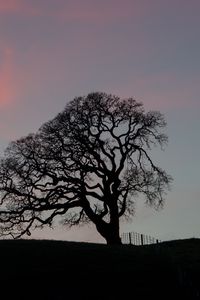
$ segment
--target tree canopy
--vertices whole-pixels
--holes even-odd
[[[89,94],[83,97],[77,97],[66,105],[65,109],[54,118],[41,126],[37,133],[29,135],[9,144],[0,162],[0,230],[2,235],[11,235],[16,238],[26,234],[30,235],[32,229],[47,226],[52,226],[56,217],[62,219],[63,224],[70,226],[90,222],[94,223],[98,232],[102,235],[109,244],[117,244],[121,242],[119,231],[120,218],[132,216],[134,212],[134,205],[137,198],[143,195],[146,203],[158,209],[163,205],[164,197],[172,178],[162,169],[153,162],[150,153],[153,147],[158,146],[164,147],[167,141],[167,136],[163,133],[166,123],[163,115],[157,111],[145,112],[143,104],[131,98],[121,99],[116,96],[98,92]]]

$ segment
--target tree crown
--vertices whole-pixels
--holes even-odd
[[[6,150],[4,156],[1,160],[0,177],[1,205],[2,209],[0,213],[1,230],[2,234],[11,234],[15,237],[30,232],[30,228],[41,227],[45,225],[51,226],[55,216],[62,216],[63,223],[73,225],[92,221],[96,226],[98,231],[105,237],[107,231],[118,222],[121,217],[133,215],[135,199],[139,195],[144,195],[148,204],[157,208],[163,205],[165,192],[169,187],[171,177],[163,170],[155,165],[150,155],[151,149],[157,145],[164,146],[167,141],[167,137],[162,131],[166,124],[164,117],[160,112],[156,111],[145,112],[143,105],[132,98],[122,99],[116,96],[103,93],[92,93],[84,97],[79,97],[68,103],[63,111],[53,119],[41,126],[36,134],[32,134],[11,143]]]

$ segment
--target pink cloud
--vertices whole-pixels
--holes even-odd
[[[40,14],[40,10],[27,3],[27,1],[21,0],[0,0],[0,13],[7,14],[13,13],[29,15],[38,15]]]
[[[4,42],[0,43],[0,76],[0,111],[7,111],[15,109],[15,107],[20,103],[18,103],[23,93],[24,83],[24,77],[25,75],[23,71],[17,63],[16,56],[16,51],[13,47],[7,46]]]
[[[134,16],[134,18],[139,18],[143,17],[147,13],[144,5],[139,4],[130,0],[125,0],[122,2],[121,0],[99,1],[88,1],[90,0],[80,1],[82,0],[76,1],[72,0],[66,1],[60,0],[56,1],[56,6],[49,5],[48,1],[39,4],[33,1],[21,0],[0,0],[0,13],[13,13],[29,15],[36,15],[52,17],[57,19],[61,21],[72,22],[72,21],[81,22],[101,24],[111,22],[116,20],[118,22],[125,21],[127,17]]]
[[[9,105],[12,100],[14,96],[13,79],[13,54],[12,49],[8,48],[4,48],[1,52],[2,52],[1,56],[3,57],[2,62],[0,65],[0,106],[1,108],[6,106]]]
[[[74,21],[90,23],[99,24],[103,25],[106,23],[110,23],[114,21],[120,22],[125,21],[131,16],[138,19],[145,15],[146,11],[144,6],[130,0],[121,1],[117,0],[113,1],[96,1],[90,2],[92,1],[70,1],[66,3],[63,7],[56,12],[55,16],[61,20],[67,22]]]
[[[39,14],[43,16],[47,16],[54,17],[63,21],[78,21],[97,22],[101,21],[102,22],[110,18],[115,14],[115,17],[119,17],[119,11],[116,4],[111,6],[112,2],[102,6],[100,2],[89,3],[87,0],[85,2],[79,1],[75,3],[72,1],[63,2],[62,0],[58,0],[56,8],[52,9],[52,8],[48,6],[48,0],[46,5],[39,5],[33,2],[28,4],[26,0],[0,0],[0,13],[8,14],[11,13],[16,13],[29,15],[30,14]]]
[[[70,0],[66,1],[62,0],[56,0],[56,6],[52,5],[46,1],[39,3],[34,2],[36,1],[18,0],[0,0],[0,13],[7,14],[18,14],[44,17],[45,16],[50,17],[62,22],[76,22],[90,24],[94,24],[103,25],[114,22],[125,22],[131,17],[135,21],[145,17],[153,7],[148,7],[148,11],[145,5],[140,2],[129,0],[124,0],[123,2],[120,0],[101,1],[79,0],[78,1]]]
[[[14,12],[18,11],[21,6],[21,4],[22,4],[20,0],[0,0],[0,12]]]

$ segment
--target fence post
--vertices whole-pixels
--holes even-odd
[[[142,233],[141,235],[141,245],[143,245],[144,244],[143,235]]]
[[[133,239],[133,244],[136,245],[136,236],[135,232],[132,233]]]
[[[129,244],[132,244],[131,237],[131,233],[129,231]]]

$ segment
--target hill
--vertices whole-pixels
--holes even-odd
[[[1,293],[6,293],[6,299],[91,299],[143,299],[152,297],[155,299],[169,299],[174,298],[195,299],[199,299],[200,275],[200,239],[187,239],[160,243],[156,245],[136,246],[127,245],[115,246],[110,246],[99,244],[44,240],[0,240],[0,252],[1,262],[0,273]]]

